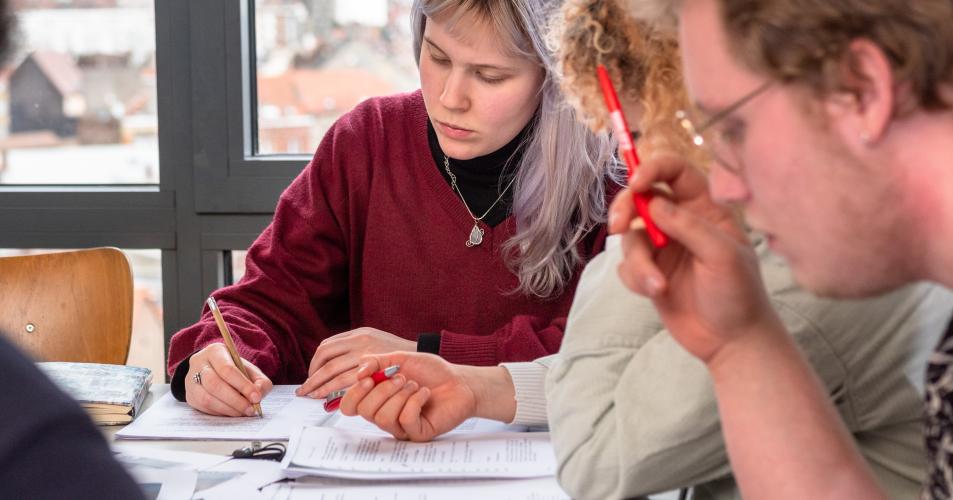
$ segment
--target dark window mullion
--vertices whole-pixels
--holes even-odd
[[[245,77],[243,81],[246,82],[244,121],[245,141],[245,156],[252,157],[258,156],[259,148],[258,119],[257,55],[256,34],[256,17],[255,0],[248,0],[243,3],[245,13],[243,25],[244,33],[244,40],[248,42],[244,52],[244,58]]]

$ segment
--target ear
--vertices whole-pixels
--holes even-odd
[[[894,80],[891,65],[886,55],[880,47],[868,39],[856,39],[849,43],[838,68],[840,90],[833,93],[828,99],[829,111],[841,118],[843,127],[842,131],[863,146],[874,144],[881,139],[886,131],[893,113],[896,100]]]

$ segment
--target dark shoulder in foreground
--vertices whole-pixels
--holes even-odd
[[[80,407],[41,373],[35,364],[0,334],[0,380],[4,380],[4,389],[0,393],[0,470],[0,498],[138,499],[143,497],[140,489],[113,456],[103,436]]]

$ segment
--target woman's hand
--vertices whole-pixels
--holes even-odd
[[[296,395],[317,398],[324,398],[332,391],[345,388],[355,383],[359,358],[364,355],[401,351],[416,352],[416,342],[405,339],[389,333],[372,328],[362,327],[335,335],[322,341],[315,353],[309,366],[309,377],[296,391]]]
[[[623,260],[619,268],[620,277],[627,287],[652,299],[663,321],[674,337],[691,353],[707,363],[711,362],[726,345],[749,334],[778,328],[780,323],[770,303],[761,280],[758,260],[740,223],[732,210],[714,202],[709,195],[706,176],[683,158],[662,154],[643,163],[627,189],[618,194],[610,209],[610,233],[622,233]],[[666,191],[656,189],[654,198],[650,204],[650,213],[659,228],[671,237],[672,241],[665,249],[654,249],[636,216],[631,192],[649,192],[653,187],[666,186]]]
[[[452,364],[435,355],[422,353],[391,353],[387,354],[363,357],[357,384],[347,390],[340,407],[341,412],[347,415],[359,415],[397,438],[415,441],[428,441],[455,428],[468,418],[478,416],[510,422],[515,416],[515,404],[513,383],[506,369],[502,367],[476,367]],[[395,365],[400,365],[399,374],[375,386],[369,376],[374,372]]]
[[[189,405],[198,410],[211,415],[230,416],[252,416],[256,414],[251,404],[260,403],[263,398],[273,387],[272,382],[254,365],[247,360],[241,359],[252,381],[247,379],[235,365],[225,345],[221,343],[212,343],[193,355],[189,360],[189,370],[185,378],[186,400]],[[195,374],[199,374],[198,381]]]

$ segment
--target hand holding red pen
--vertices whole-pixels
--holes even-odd
[[[642,164],[638,177],[632,180],[628,188],[617,195],[610,208],[610,233],[622,234],[623,261],[619,266],[619,276],[628,288],[651,299],[665,325],[674,338],[696,357],[711,365],[727,345],[758,336],[769,330],[782,327],[764,289],[757,256],[736,214],[729,208],[717,203],[710,197],[706,175],[686,160],[673,154],[657,154]],[[644,229],[632,227],[636,215],[630,199],[631,192],[646,192],[656,185],[667,185],[669,192],[657,192],[650,205],[655,222],[674,242],[661,250],[652,250]]]
[[[467,370],[486,367],[468,367],[452,364],[435,355],[415,352],[396,352],[382,355],[369,355],[362,358],[362,367],[359,373],[359,381],[349,389],[340,406],[341,413],[349,416],[358,415],[399,439],[408,439],[414,441],[427,441],[453,429],[469,417],[477,416],[477,396],[467,375]],[[400,374],[380,384],[373,384],[367,375],[389,365],[400,364]],[[489,389],[485,391],[495,394],[503,392]],[[482,416],[490,419],[494,416],[487,414]],[[494,404],[494,408],[504,405]],[[505,401],[505,395],[499,398]]]
[[[397,373],[400,366],[395,364],[386,368],[371,373],[369,378],[374,386],[394,377]],[[324,404],[324,409],[329,412],[337,410],[340,405],[343,398],[347,394],[347,389],[339,389],[329,393]]]

